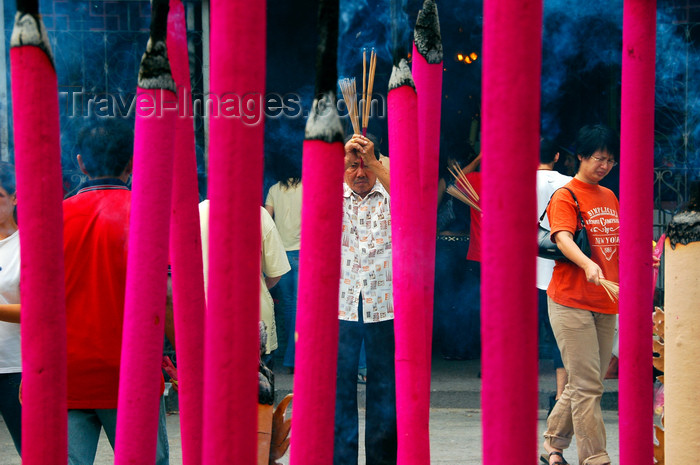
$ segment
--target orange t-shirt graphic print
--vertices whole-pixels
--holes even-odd
[[[566,185],[575,193],[581,208],[581,212],[588,231],[588,237],[591,247],[591,259],[600,266],[604,278],[619,283],[619,202],[612,191],[599,185],[593,185],[574,179]],[[603,288],[587,281],[583,270],[573,263],[566,261],[557,261],[547,293],[556,302],[562,305],[603,313],[614,314],[618,312],[618,303],[612,301]],[[570,192],[565,189],[559,189],[554,195],[547,211],[553,235],[561,231],[568,231],[573,234],[579,227],[576,205]]]
[[[600,250],[605,260],[610,261],[615,257],[619,247],[619,219],[617,211],[606,207],[598,207],[586,212],[588,217],[586,221],[589,234],[591,237],[591,246]]]

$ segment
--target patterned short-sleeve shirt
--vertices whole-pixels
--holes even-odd
[[[392,269],[390,196],[378,180],[371,191],[363,199],[344,184],[344,205],[342,231],[340,296],[339,301],[339,319],[349,321],[358,321],[358,311],[359,295],[363,297],[363,321],[367,323],[390,320],[394,318],[392,287],[393,282]]]

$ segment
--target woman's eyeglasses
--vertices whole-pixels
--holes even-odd
[[[618,166],[618,162],[614,160],[610,159],[598,157],[594,156],[589,157],[597,163],[602,165],[604,164],[608,164],[612,167]]]

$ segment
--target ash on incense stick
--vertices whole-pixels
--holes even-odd
[[[26,11],[16,11],[15,20],[10,42],[10,47],[16,47],[28,45],[32,46],[36,46],[43,50],[49,58],[53,67],[54,61],[52,52],[47,33],[45,27],[38,14],[36,14]]]
[[[681,212],[673,217],[667,228],[667,236],[673,250],[677,244],[687,245],[690,243],[700,241],[700,182],[694,182],[691,186],[691,197],[685,211]]]
[[[142,59],[138,77],[138,86],[143,89],[165,89],[176,93],[176,86],[173,79],[167,54],[166,37],[167,39],[167,22],[169,7],[168,0],[154,0],[152,7],[154,12],[152,18],[150,35],[145,52]]]
[[[318,16],[318,30],[319,40],[316,52],[316,75],[315,98],[312,105],[312,109],[308,118],[305,130],[305,140],[319,140],[331,143],[343,141],[343,127],[337,112],[335,91],[337,83],[337,48],[338,44],[337,29],[337,19],[339,15],[339,3],[335,1],[323,1],[319,3]]]
[[[696,211],[688,211],[677,214],[668,225],[668,235],[671,246],[674,250],[677,244],[687,245],[692,242],[700,241],[700,212]]]
[[[423,7],[418,14],[415,28],[414,41],[417,50],[426,60],[430,64],[437,64],[443,61],[443,50],[439,23],[437,6],[434,0],[425,0]]]
[[[415,89],[415,85],[412,76],[411,71],[408,66],[406,59],[402,58],[399,62],[399,64],[393,67],[391,76],[389,82],[389,91],[400,87],[406,85],[411,87]]]
[[[335,95],[333,91],[326,91],[314,100],[311,112],[307,121],[305,132],[305,140],[321,140],[329,143],[338,142],[343,142],[343,128],[335,106]]]
[[[259,383],[259,392],[258,403],[261,404],[273,405],[274,401],[274,374],[265,364],[262,359],[266,351],[267,341],[267,335],[266,326],[264,322],[260,320],[259,325],[260,351],[259,349],[259,371],[258,375]]]

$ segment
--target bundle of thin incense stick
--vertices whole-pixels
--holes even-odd
[[[601,286],[602,286],[612,301],[614,302],[619,300],[619,284],[605,279],[600,279],[599,281]]]
[[[447,193],[480,212],[481,212],[479,201],[479,195],[468,180],[466,176],[463,172],[459,164],[455,163],[450,167],[448,169],[457,182],[447,188]]]
[[[354,133],[359,135],[360,131],[358,112],[356,94],[356,85],[355,78],[344,78],[339,80],[339,84],[352,124]]]
[[[363,105],[362,110],[362,135],[366,136],[370,113],[375,72],[376,70],[377,55],[375,50],[373,47],[370,54],[369,67],[369,72],[367,75],[367,51],[363,49],[363,92],[362,99]]]

